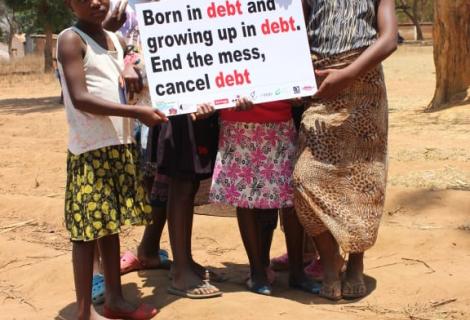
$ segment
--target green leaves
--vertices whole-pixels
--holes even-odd
[[[46,29],[50,27],[55,34],[73,23],[73,16],[72,14],[63,1],[53,0],[4,0],[7,6],[14,10],[16,13],[16,18],[18,22],[19,28],[22,32],[33,33],[44,33]]]

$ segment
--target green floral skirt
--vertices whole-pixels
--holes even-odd
[[[73,155],[69,151],[67,161],[67,177],[65,203],[65,218],[66,228],[71,232],[71,241],[92,241],[104,236],[119,233],[121,225],[145,225],[152,222],[152,210],[142,184],[142,178],[139,172],[137,149],[135,145],[130,144],[105,147],[78,155]]]

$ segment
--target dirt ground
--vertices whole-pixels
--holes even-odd
[[[140,298],[161,308],[159,319],[308,319],[449,319],[470,319],[470,278],[468,274],[470,257],[470,104],[435,113],[422,113],[423,108],[431,100],[434,88],[434,73],[431,47],[401,47],[384,65],[389,93],[390,111],[390,169],[385,212],[377,245],[366,254],[366,271],[371,294],[359,301],[331,303],[317,297],[287,289],[287,274],[279,274],[273,297],[259,296],[246,291],[243,282],[248,269],[247,261],[234,218],[199,216],[195,218],[193,251],[197,260],[225,274],[230,279],[219,287],[226,293],[221,299],[192,301],[167,295],[168,277],[165,271],[150,271],[130,274],[122,277],[126,295],[135,300]],[[62,222],[65,175],[66,125],[63,108],[58,102],[59,87],[53,76],[35,75],[0,76],[0,319],[73,319],[74,295],[70,247]],[[123,248],[132,248],[139,241],[142,228],[123,231],[122,238]],[[278,255],[285,251],[283,234],[277,230],[271,255]],[[162,247],[169,248],[168,237],[165,230]]]

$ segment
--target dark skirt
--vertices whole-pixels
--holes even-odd
[[[189,115],[173,116],[168,123],[161,125],[157,132],[153,133],[157,141],[156,152],[156,161],[158,173],[173,178],[193,179],[200,180],[206,179],[212,176],[217,150],[219,129],[218,122],[218,114],[214,115],[206,119],[196,121],[192,121]]]

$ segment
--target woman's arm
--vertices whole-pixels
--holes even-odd
[[[380,63],[396,50],[397,46],[397,34],[398,30],[395,12],[395,4],[394,0],[380,0],[378,5],[377,16],[378,32],[379,36],[376,42],[368,48],[350,65],[343,69],[335,69],[317,70],[316,75],[324,79],[320,87],[315,96],[321,98],[329,98],[334,97],[337,93],[345,88],[355,79],[368,71]]]
[[[142,107],[119,104],[98,97],[89,93],[86,85],[83,61],[85,50],[82,39],[73,31],[69,31],[61,36],[58,48],[58,60],[61,62],[67,87],[74,107],[82,111],[93,114],[137,118],[147,125],[152,126],[163,121],[167,121],[166,116],[158,110],[152,109],[149,107]]]

